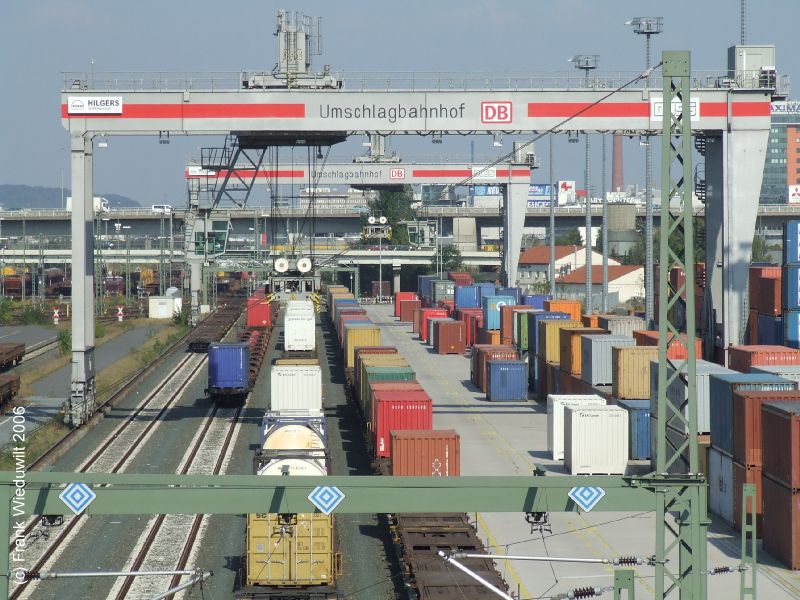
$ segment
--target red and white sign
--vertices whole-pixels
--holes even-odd
[[[60,308],[56,307],[54,307],[53,312],[53,323],[56,325],[60,324],[59,323],[59,316]]]
[[[404,168],[391,168],[389,172],[389,179],[405,179],[406,174]]]
[[[512,102],[508,101],[487,101],[481,103],[481,123],[512,123]]]
[[[124,306],[117,306],[117,318],[119,322],[122,322],[124,317]]]
[[[800,185],[788,185],[788,203],[800,203]]]
[[[573,204],[576,202],[576,195],[575,182],[573,181],[562,180],[558,182],[557,195],[557,203],[560,207],[562,205]]]

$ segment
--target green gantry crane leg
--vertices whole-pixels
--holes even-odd
[[[618,569],[614,571],[614,600],[635,600],[635,596],[634,579],[635,575],[633,569]],[[628,592],[623,596],[623,591]]]
[[[653,482],[667,481],[678,472],[692,480],[692,484],[681,488],[670,487],[659,494],[657,512],[655,598],[665,598],[677,589],[681,600],[706,600],[706,506],[707,484],[699,469],[697,438],[697,420],[695,330],[693,219],[691,185],[692,179],[690,97],[690,56],[688,51],[665,51],[662,56],[663,87],[662,92],[662,160],[661,197],[659,351],[658,393],[656,432],[656,471]],[[685,295],[686,346],[689,359],[676,365],[666,355],[669,345],[678,341],[683,323],[670,321],[671,309]],[[685,405],[676,405],[667,398],[667,389],[673,384],[687,386]],[[671,290],[668,277],[671,269],[678,267],[685,272],[684,284]],[[682,212],[673,218],[670,210],[672,200],[682,207]]]
[[[755,600],[757,596],[757,538],[756,517],[758,507],[756,503],[756,484],[743,484],[742,499],[741,555],[740,586],[740,600],[748,598]]]

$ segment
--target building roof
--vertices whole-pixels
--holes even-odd
[[[639,265],[608,265],[608,276],[609,282],[613,281],[638,270],[643,270],[643,266]],[[562,284],[584,284],[586,275],[585,267],[581,266],[565,276],[557,278],[556,282]],[[593,265],[592,270],[592,285],[602,285],[602,265]]]
[[[535,246],[527,248],[520,256],[519,265],[532,264],[549,264],[550,254],[550,248],[548,244],[543,246]],[[568,245],[570,246],[555,246],[555,259],[559,260],[568,256],[576,251],[576,246]],[[581,246],[577,246],[577,252],[585,252],[585,248]]]

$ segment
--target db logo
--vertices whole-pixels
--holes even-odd
[[[391,168],[389,172],[389,179],[405,179],[405,168]]]
[[[512,103],[509,101],[489,101],[481,103],[481,123],[512,123]]]

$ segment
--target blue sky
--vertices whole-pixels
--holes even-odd
[[[690,49],[694,69],[724,70],[727,47],[739,41],[739,2],[734,0],[666,1],[642,0],[486,0],[479,2],[447,0],[398,2],[348,1],[269,2],[249,0],[232,2],[140,0],[133,2],[85,0],[36,0],[27,2],[6,2],[0,13],[0,66],[5,90],[0,95],[0,183],[59,186],[63,175],[68,185],[68,136],[59,123],[58,110],[62,71],[88,70],[92,58],[95,71],[237,71],[241,69],[271,69],[276,58],[275,15],[280,7],[322,17],[323,55],[315,58],[315,65],[330,64],[339,71],[507,71],[540,73],[572,70],[566,59],[577,53],[600,54],[600,71],[633,71],[643,66],[644,40],[622,24],[633,16],[664,16],[665,32],[654,39],[654,58],[664,49]],[[143,204],[168,202],[181,205],[185,197],[182,168],[185,161],[211,140],[193,138],[174,139],[167,147],[150,138],[111,138],[109,148],[96,152],[96,191],[129,195]],[[800,55],[795,51],[796,27],[800,19],[799,0],[750,0],[747,42],[777,45],[777,68],[800,84]],[[393,143],[406,160],[439,156],[469,156],[469,143],[460,137],[433,147],[428,140],[402,139]],[[556,141],[556,178],[582,180],[583,144],[568,144],[562,135]],[[643,152],[636,141],[626,141],[626,183],[643,183]],[[476,155],[489,156],[493,150],[489,139],[476,141]],[[352,142],[333,153],[344,156],[363,152],[360,144]],[[599,186],[599,154],[592,169]]]

